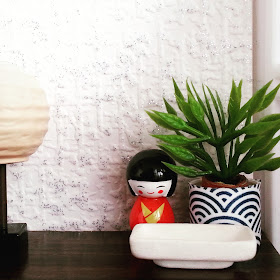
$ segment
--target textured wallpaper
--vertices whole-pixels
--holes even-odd
[[[126,167],[131,157],[143,149],[156,147],[156,141],[149,135],[160,131],[148,117],[144,110],[163,109],[162,96],[174,105],[172,77],[174,77],[181,89],[185,91],[185,80],[189,77],[199,89],[202,82],[217,90],[226,102],[230,90],[232,77],[238,81],[242,78],[245,98],[252,94],[252,0],[177,0],[124,0],[42,1],[20,0],[8,1],[0,0],[0,60],[13,63],[37,78],[46,94],[50,105],[50,115],[49,130],[41,147],[27,162],[8,165],[8,222],[27,222],[29,230],[129,230],[128,219],[130,210],[135,200],[130,194],[125,179]],[[174,211],[176,222],[188,221],[188,179],[180,177],[174,196],[169,199]]]

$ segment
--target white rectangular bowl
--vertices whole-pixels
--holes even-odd
[[[134,227],[130,237],[130,246],[132,254],[136,257],[142,259],[149,259],[154,261],[157,265],[165,267],[174,268],[205,269],[222,269],[230,266],[235,262],[244,261],[252,259],[256,255],[257,244],[255,236],[249,227],[238,225],[204,224],[178,224],[180,223],[166,224],[139,224]]]

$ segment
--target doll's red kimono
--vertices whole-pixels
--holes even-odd
[[[149,198],[138,196],[138,197],[131,211],[130,216],[130,226],[132,230],[136,224],[141,223],[174,223],[174,215],[171,207],[166,197],[153,198]]]

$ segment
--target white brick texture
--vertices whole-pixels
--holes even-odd
[[[172,77],[176,80],[181,89],[185,91],[185,81],[188,76],[197,87],[203,82],[220,93],[225,102],[228,98],[232,79],[243,80],[244,97],[248,98],[252,93],[252,0],[140,0],[81,0],[40,1],[22,0],[7,1],[0,0],[0,60],[13,63],[37,78],[47,95],[51,117],[48,132],[41,147],[27,162],[8,165],[8,222],[27,222],[29,230],[93,231],[98,230],[127,230],[129,213],[135,199],[129,192],[126,182],[126,167],[130,158],[143,149],[156,147],[156,142],[149,134],[159,130],[144,111],[152,109],[164,110],[162,96],[174,105]],[[180,177],[174,196],[169,199],[174,211],[176,222],[188,221],[188,196],[187,179]]]

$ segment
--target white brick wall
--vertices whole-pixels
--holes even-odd
[[[10,222],[27,222],[30,230],[128,230],[128,216],[135,198],[131,196],[126,185],[125,175],[128,159],[142,149],[155,147],[155,141],[149,134],[157,128],[145,113],[145,109],[163,109],[162,96],[174,103],[171,77],[175,78],[182,89],[188,76],[198,86],[203,82],[219,91],[225,101],[231,85],[231,79],[244,79],[244,96],[251,96],[252,76],[252,0],[179,0],[145,0],[45,1],[18,0],[10,1],[0,0],[0,60],[12,62],[37,78],[47,95],[51,110],[51,119],[44,143],[28,162],[10,165],[8,169],[8,216]],[[169,199],[173,207],[177,221],[187,221],[187,180],[181,177],[174,196]]]

